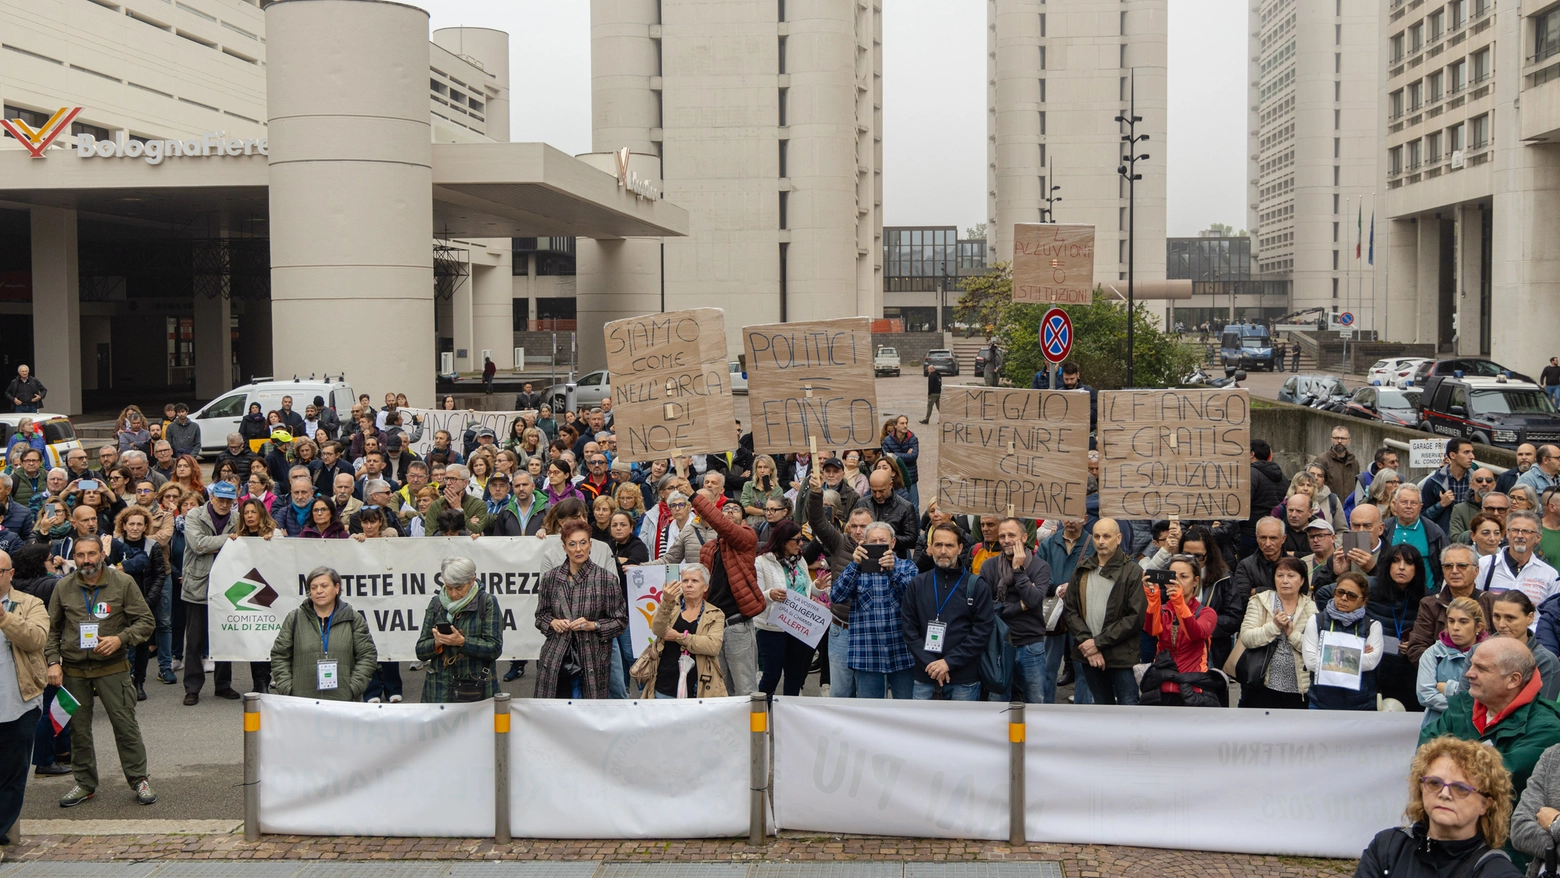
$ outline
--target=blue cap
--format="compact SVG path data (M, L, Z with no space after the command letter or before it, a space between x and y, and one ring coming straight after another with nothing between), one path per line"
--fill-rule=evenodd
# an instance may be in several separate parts
M230 482L226 481L216 481L211 488L211 495L213 499L221 499L236 500L238 496L237 487Z

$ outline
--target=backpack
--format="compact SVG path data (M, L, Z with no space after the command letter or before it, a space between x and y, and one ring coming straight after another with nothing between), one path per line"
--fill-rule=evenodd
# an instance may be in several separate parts
M1009 691L1013 681L1013 670L1016 659L1017 649L1008 641L1008 626L998 615L994 620L994 626L985 649L980 657L979 668L981 683L988 691L997 693Z

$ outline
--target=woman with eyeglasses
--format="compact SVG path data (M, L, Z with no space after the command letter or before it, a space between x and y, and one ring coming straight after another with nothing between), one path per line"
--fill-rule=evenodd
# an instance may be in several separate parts
M1401 477L1397 470L1391 469L1381 469L1376 474L1369 488L1369 497L1371 502L1379 508L1383 522L1393 516L1392 503L1398 488L1402 485Z
M1527 511L1532 512L1539 512L1540 499L1535 489L1528 485L1519 484L1512 487L1508 492L1511 512Z
M615 640L627 624L627 607L624 589L610 573L590 560L593 547L589 526L572 516L560 525L560 538L566 557L564 563L544 573L537 591L535 625L545 638L539 657L535 697L604 699L609 696L612 652Z
M1500 849L1515 826L1511 816L1513 793L1511 776L1494 747L1442 736L1419 747L1410 769L1406 826L1398 826L1380 831L1363 852L1354 875L1358 878L1429 878L1433 876L1468 876L1472 878L1518 878L1523 874ZM1549 833L1535 825L1525 839L1530 845L1543 842L1547 851ZM1530 783L1522 801L1525 806L1534 786ZM1515 846L1523 850L1523 839L1511 837Z
M263 472L252 472L247 478L247 492L240 499L240 505L250 499L256 499L268 513L274 514L273 510L277 503L279 497L270 491L273 483L269 475Z
M752 470L753 476L743 487L740 500L749 526L757 528L766 521L765 503L771 499L783 499L786 487L781 483L774 458L766 453L755 456Z
M1274 578L1276 589L1251 596L1238 636L1246 654L1254 658L1241 660L1241 667L1249 669L1253 677L1260 672L1260 679L1242 679L1239 707L1261 709L1306 709L1306 692L1310 683L1304 664L1305 632L1317 610L1314 601L1306 594L1306 565L1299 558L1283 557L1276 564Z
M1331 597L1306 624L1302 650L1305 668L1312 676L1306 692L1309 709L1376 711L1376 670L1383 654L1382 626L1366 614L1366 603L1370 590L1367 580L1363 575L1350 571L1340 576L1333 589ZM1360 638L1365 644L1358 658L1359 689L1336 685L1325 685L1317 683L1317 675L1322 668L1322 637L1324 633L1345 634Z

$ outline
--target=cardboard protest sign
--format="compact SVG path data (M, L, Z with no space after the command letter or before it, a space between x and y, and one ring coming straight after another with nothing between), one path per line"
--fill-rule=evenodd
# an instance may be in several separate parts
M808 452L812 443L824 448L870 447L877 445L879 420L875 391L872 337L868 317L752 326L743 328L755 452L776 454Z
M604 332L614 403L614 419L617 429L620 458L629 461L645 461L687 454L726 452L736 444L735 417L728 380L728 362L723 314L720 309L703 308L639 316L606 323Z
M1091 302L1094 285L1094 251L1095 227L1091 225L1020 223L1015 225L1012 270L1012 302L1028 303L1087 304Z
M1087 391L1045 391L945 385L942 395L938 453L938 504L943 512L1012 515L1022 518L1084 518L1087 492L1090 399Z
M1250 512L1250 405L1246 390L1152 390L1103 391L1099 394L1097 440L1099 453L1100 515L1134 519L1174 518L1228 520L1248 519Z

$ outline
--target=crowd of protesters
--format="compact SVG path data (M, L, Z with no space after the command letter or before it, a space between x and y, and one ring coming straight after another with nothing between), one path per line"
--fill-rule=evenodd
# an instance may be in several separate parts
M15 628L21 615L45 632L45 679L15 695L46 707L62 687L87 709L95 697L111 715L128 778L140 801L153 801L133 714L148 679L183 684L185 705L197 704L209 673L218 698L239 698L230 664L207 659L207 582L214 559L232 539L370 539L438 536L540 538L544 560L534 623L545 640L535 672L537 698L617 698L799 693L812 672L830 697L1221 706L1272 709L1424 711L1424 743L1447 737L1489 742L1505 759L1508 813L1532 776L1556 789L1539 757L1560 739L1560 586L1549 559L1560 560L1560 447L1522 448L1518 468L1499 475L1475 463L1469 442L1448 440L1444 464L1416 486L1402 476L1395 451L1382 447L1363 465L1342 425L1312 463L1287 478L1260 437L1251 441L1251 516L1241 521L1129 520L1098 516L1097 459L1092 453L1087 517L1062 521L947 513L920 492L920 441L903 415L885 422L877 447L788 455L761 454L737 422L729 452L632 463L619 458L610 399L597 408L557 413L528 391L509 430L437 431L422 455L423 426L397 394L337 414L317 398L303 410L251 411L217 456L208 480L197 458L202 442L182 405L157 420L130 406L94 459L74 448L52 469L28 424L15 431L0 478L0 579L14 599L0 604L0 626L16 651L33 641ZM250 663L253 690L374 702L403 700L399 664L379 661L363 615L340 599L340 576L324 567L309 573L307 601L287 616L269 662ZM466 559L450 558L416 643L425 701L480 700L527 673L527 662L511 662L500 679L501 613ZM75 774L63 806L91 799L97 783L89 723L55 735L47 716L21 712L36 774ZM655 644L636 657L628 634L625 568L641 564L680 564L651 623ZM1424 795L1459 801L1482 765L1444 747L1415 762ZM792 594L829 605L834 623L815 649L770 619ZM91 650L79 628L95 607L91 590L114 587L124 599L94 626ZM1544 804L1528 819L1536 820L1545 832L1560 812ZM1378 856L1393 857L1398 838L1383 833Z

